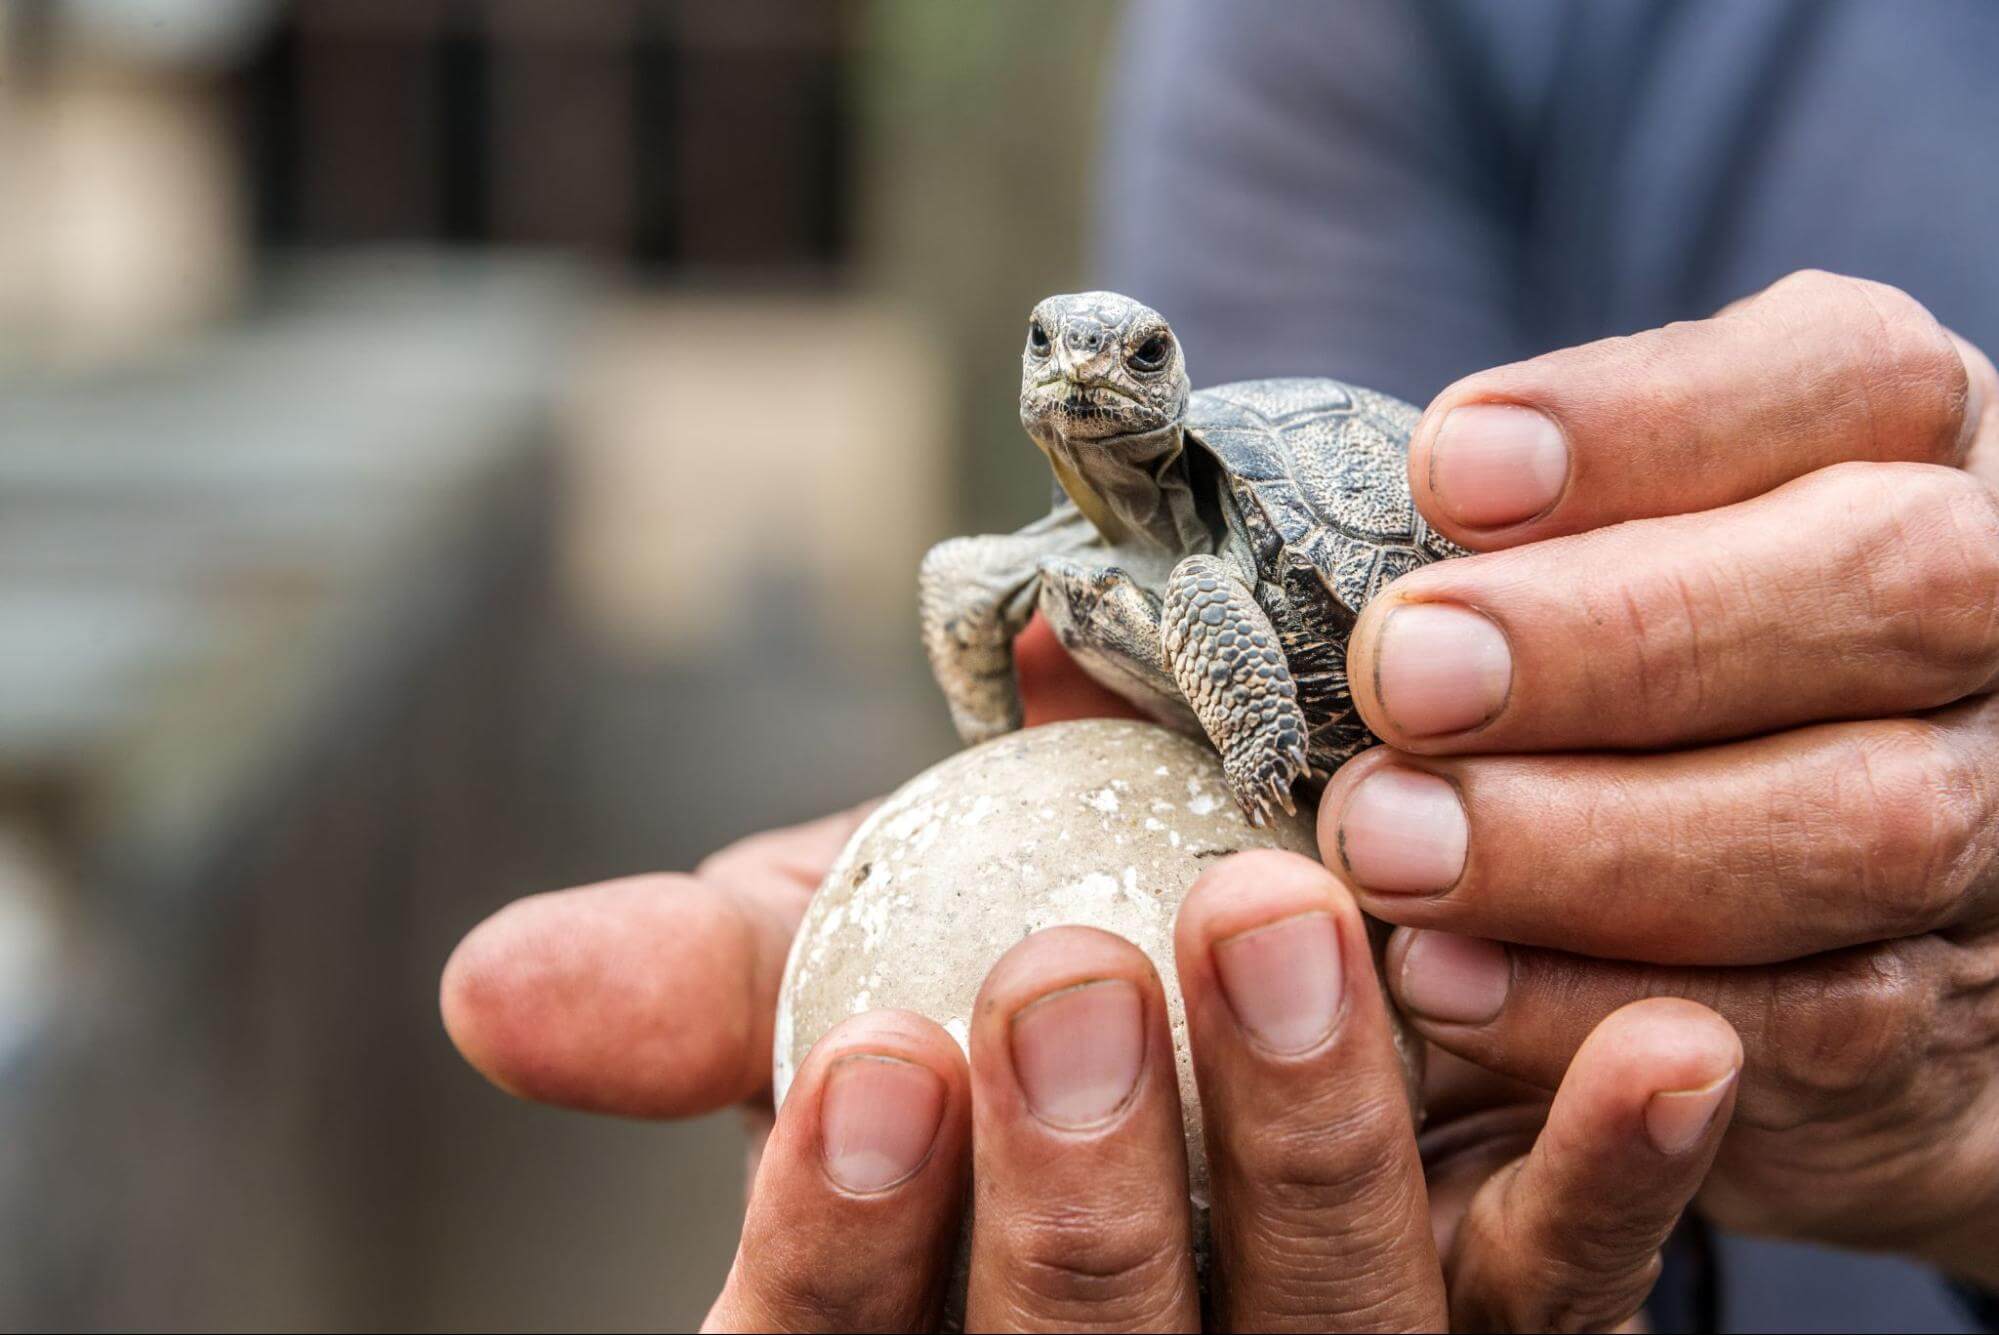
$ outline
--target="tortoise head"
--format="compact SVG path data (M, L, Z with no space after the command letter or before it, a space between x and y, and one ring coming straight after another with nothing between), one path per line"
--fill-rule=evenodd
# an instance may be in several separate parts
M1023 353L1020 410L1022 425L1045 451L1056 438L1075 445L1155 432L1178 423L1185 414L1190 388L1179 344L1165 320L1150 308L1114 292L1091 292L1048 297L1031 314Z

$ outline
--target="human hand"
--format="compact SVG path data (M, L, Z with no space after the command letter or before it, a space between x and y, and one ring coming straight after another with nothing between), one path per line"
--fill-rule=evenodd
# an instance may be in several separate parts
M1178 919L1176 956L1207 1129L1213 1191L1210 1324L1227 1329L1600 1329L1629 1318L1651 1288L1660 1244L1701 1179L1727 1120L1740 1044L1719 1017L1687 1002L1645 1001L1609 1017L1581 1049L1536 1138L1533 1125L1479 1129L1439 1155L1435 1219L1362 917L1325 870L1294 855L1258 852L1217 865L1191 892ZM1146 956L1117 936L1075 926L1035 933L1001 958L974 1006L969 1064L939 1026L906 1012L870 1012L835 1027L803 1062L762 1160L736 1262L708 1321L709 1329L926 1329L935 1322L949 1278L969 1178L973 1197L965 1317L967 1329L1199 1329L1204 1314L1195 1282L1178 1090L1163 992Z
M1358 913L1323 868L1287 855L1254 855L1218 864L1187 901L1176 951L1203 1086L1216 1197L1217 1323L1239 1327L1441 1327L1444 1308L1461 1328L1598 1328L1635 1311L1654 1279L1657 1247L1699 1181L1727 1119L1740 1044L1716 1016L1683 1002L1642 1002L1606 1019L1555 1100L1496 1106L1458 1090L1432 1102L1427 1205L1401 1079ZM972 1325L1194 1324L1179 1113L1157 981L1135 947L1088 929L1058 929L1026 940L993 973L976 1013L971 1066L934 1024L902 1013L863 1015L826 1036L803 1066L764 1158L737 1260L710 1322L718 1328L922 1328L936 1314L972 1164L980 1203L970 1292ZM487 921L455 953L441 989L448 1029L472 1063L512 1093L577 1108L660 1118L767 1100L771 1020L784 952L800 909L859 816L852 814L748 840L710 859L693 875L636 878L526 899ZM1097 1009L1143 1036L1137 1063L1089 1057L1088 1024L1058 1016L1063 996L1104 996L1109 981L1128 1000ZM1109 1070L1127 1077L1134 1092L1084 1129L1054 1125ZM1026 1013L1027 1045L1053 1034L1074 1061L1020 1059ZM915 1171L892 1183L885 1175L915 1158ZM1064 1092L1064 1071L1089 1077Z
M1451 538L1491 553L1420 569L1394 584L1360 616L1347 661L1361 713L1387 743L1339 772L1321 805L1321 851L1369 912L1400 925L1387 956L1394 993L1432 1042L1483 1065L1552 1088L1599 1020L1637 997L1690 996L1729 1018L1748 1048L1739 1111L1700 1204L1717 1221L1741 1229L1913 1253L1990 1284L1999 1281L1999 709L1989 695L1999 676L1999 382L1989 361L1892 288L1823 274L1799 274L1707 320L1569 350L1469 377L1433 402L1412 441L1411 484L1423 511Z
M516 1096L587 1111L646 1118L692 1117L736 1104L768 1108L775 1001L789 949L806 904L871 804L820 820L743 839L703 861L691 874L658 873L532 896L509 905L478 926L456 949L442 976L439 1005L449 1034L468 1061L496 1084ZM1038 617L1015 647L1027 724L1088 717L1137 717L1135 709L1082 674Z

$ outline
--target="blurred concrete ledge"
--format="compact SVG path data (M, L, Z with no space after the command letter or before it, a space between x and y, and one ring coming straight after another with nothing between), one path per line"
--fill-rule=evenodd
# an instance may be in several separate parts
M952 745L911 627L914 559L946 529L947 368L919 327L882 304L834 295L604 294L576 270L531 258L389 251L295 261L249 313L142 365L0 382L0 1007L0 1326L671 1326L696 1322L727 1265L741 1195L733 1120L641 1128L524 1108L485 1087L451 1053L434 1017L437 969L461 932L513 895L637 870L688 865L731 837L883 792Z
M149 363L98 374L0 382L0 846L0 955L13 1055L0 1066L0 1325L383 1324L416 1307L414 1251L389 1241L409 1227L407 1176L438 1128L410 1104L412 1072L432 1065L437 940L516 856L522 770L514 730L521 676L546 648L551 423L588 287L573 269L527 258L387 251L287 265L256 312Z
M1047 0L985 11L898 0L802 6L782 0L0 0L0 1327L678 1329L698 1322L729 1262L740 1201L740 1140L732 1115L662 1127L583 1118L508 1101L459 1063L436 1025L436 973L459 935L514 895L640 870L686 866L732 837L881 793L953 745L913 635L913 562L939 536L1023 522L1046 501L1047 475L1011 410L1020 321L1034 297L1074 282L1088 134L1048 135L1018 108L1086 97L1112 9ZM502 248L559 247L605 281ZM457 249L327 250L386 241Z
M548 433L584 291L576 271L545 261L388 251L290 266L258 314L177 350L168 364L99 375L0 382L0 785L37 800L70 845L104 861L90 872L169 884L200 855L203 832L228 826L230 809L267 784L315 729L338 728L338 711L383 672L437 640L481 552L502 549L526 512L545 506Z

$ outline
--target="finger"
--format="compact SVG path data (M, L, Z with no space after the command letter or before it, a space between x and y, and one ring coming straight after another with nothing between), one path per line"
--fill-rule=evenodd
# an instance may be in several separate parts
M966 1327L978 1330L1194 1330L1201 1324L1191 1258L1185 1148L1170 1030L1161 986L1144 954L1128 942L1092 928L1062 927L1035 934L1014 947L993 967L975 1005L970 1045L975 1099L975 1203Z
M1555 1088L1593 1027L1619 1008L1647 997L1681 997L1698 1002L1728 1020L1748 1053L1737 1126L1777 1132L1877 1104L1882 1091L1902 1088L1929 1056L1940 988L1960 969L1959 949L1938 937L1922 937L1833 952L1786 964L1749 968L1668 968L1613 961L1405 927L1392 935L1385 958L1391 990L1409 1018L1433 1044L1490 1069L1548 1089Z
M1913 298L1877 282L1804 271L1714 317L1572 348L1473 375L1449 387L1430 405L1411 440L1410 481L1418 507L1446 535L1478 550L1512 546L1637 518L1700 511L1748 499L1825 466L1846 461L1899 461L1954 465L1964 462L1981 418L1975 395L1990 390L1987 377L1973 378L1951 335Z
M1825 725L1745 742L1661 756L1569 755L1419 759L1381 748L1350 761L1330 782L1319 812L1321 853L1369 912L1390 922L1658 963L1755 964L1951 927L1983 925L1999 915L1999 789L1988 778L1999 766L1999 702L1989 697L1922 718Z
M593 1111L644 1117L683 1117L767 1093L775 1001L787 953L805 902L865 812L859 808L821 821L748 839L712 857L693 875L652 874L529 897L508 906L475 928L455 950L442 973L440 1006L447 1031L467 1061L494 1083L520 1097Z
M1658 1277L1661 1247L1704 1179L1727 1126L1744 1057L1739 1039L1722 1018L1691 1002L1662 999L1632 1003L1605 1018L1583 1043L1563 1080L1532 1150L1484 1182L1457 1230L1447 1263L1452 1330L1611 1330L1638 1312Z
M1181 907L1176 930L1176 956L1203 1110L1212 1188L1217 1315L1224 1330L1443 1330L1444 1296L1406 1088L1405 1068L1396 1047L1363 920L1351 900L1320 866L1290 853L1256 852L1234 856L1205 873Z
M1961 1170L1963 1138L1953 1130L1976 1087L1951 1077L1951 1054L1965 1046L1962 996L1991 985L1991 962L1982 944L1960 945L1935 934L1836 952L1786 964L1754 968L1657 968L1406 929L1395 932L1387 952L1389 978L1398 1001L1432 1044L1507 1075L1553 1089L1596 1023L1636 998L1685 996L1723 1016L1739 1035L1745 1054L1739 1095L1717 1170L1700 1195L1703 1214L1723 1227L1837 1241L1919 1236L1938 1218L1972 1218L1989 1208L1989 1183ZM1898 1147L1883 1168L1879 1190L1858 1234L1850 1200L1795 1190L1799 1147L1841 1145L1855 1165L1874 1165L1889 1128ZM1903 1110L1883 1123L1883 1108ZM1910 1102L1911 1089L1933 1095Z
M1030 727L1058 721L1092 718L1146 718L1135 706L1090 678L1064 649L1044 617L1037 610L1013 646L1015 669L1023 710L1023 725Z
M1999 499L1988 485L1962 471L1915 465L1851 464L1817 473L1763 497L1711 513L1652 520L1486 556L1429 565L1400 579L1361 612L1346 659L1357 706L1378 736L1405 749L1433 753L1651 747L1761 733L1806 722L1877 716L1934 707L1993 689L1999 673Z
M855 1017L830 1030L808 1056L781 1110L759 1166L737 1255L704 1329L716 1331L914 1331L934 1328L959 1233L969 1155L970 1099L964 1060L951 1037L928 1019L905 1012L881 1011Z

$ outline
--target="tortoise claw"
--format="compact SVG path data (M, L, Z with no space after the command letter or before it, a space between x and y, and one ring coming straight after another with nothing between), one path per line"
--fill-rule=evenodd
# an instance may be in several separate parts
M1230 767L1229 783L1238 805L1251 825L1256 828L1266 828L1280 807L1287 815L1296 817L1298 808L1291 789L1295 779L1304 771L1302 766L1292 768L1281 763L1275 766L1262 766L1248 775L1243 775L1240 770Z

